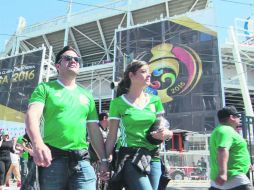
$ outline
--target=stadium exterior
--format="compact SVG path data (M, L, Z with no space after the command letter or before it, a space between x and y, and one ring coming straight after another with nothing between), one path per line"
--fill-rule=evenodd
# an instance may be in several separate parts
M137 1L115 0L103 5L99 5L93 8L61 17L29 26L24 26L24 20L20 18L20 22L16 32L10 39L6 45L4 51L0 53L0 61L5 59L35 51L39 49L43 49L42 71L38 81L56 78L57 73L54 67L55 54L64 46L68 44L77 49L82 58L82 66L81 71L78 77L78 82L86 88L92 91L97 103L98 111L108 110L110 100L114 94L110 87L111 82L117 80L115 73L117 67L116 57L119 50L117 44L117 34L122 31L126 31L130 29L143 28L148 25L166 21L180 20L182 25L187 26L190 21L183 19L187 17L203 25L207 30L217 32L213 5L211 0L141 0ZM229 39L222 45L218 47L221 87L221 101L222 105L235 105L240 111L245 112L248 116L253 116L254 96L254 46L253 33L247 31L244 27L246 20L242 19L236 19L234 27L229 30ZM185 157L180 156L184 163L176 166L181 168L174 171L183 171L183 166L190 166L190 164L198 159L200 155L204 155L207 161L209 157L206 131L200 131L204 134L197 134L194 139L191 135L189 140L192 144L190 145L189 150L194 150L186 152ZM174 152L169 152L172 163L179 161L179 154ZM127 61L128 57L123 54L123 60ZM184 178L190 176L190 174L184 174ZM188 38L191 36L184 36Z
M216 31L217 30L212 13L213 14L212 2L208 0L159 0L155 1L151 0L144 0L133 2L122 1L118 0L86 10L60 17L44 22L29 26L22 26L22 21L16 32L10 39L0 57L9 56L39 48L43 45L45 46L47 55L45 65L49 64L53 65L55 55L64 45L69 44L78 49L82 57L82 62L83 68L77 80L87 88L91 89L98 102L98 106L99 110L108 110L109 101L112 96L112 92L108 87L113 80L115 31L121 28L129 28L139 25L165 19L176 18L183 15L191 15L205 17L206 14L211 14L210 19L203 22L210 26ZM223 69L223 81L225 100L226 105L235 105L241 111L245 110L246 106L243 102L243 98L246 94L242 95L239 79L239 75L236 70L237 58L239 55L242 62L252 104L253 105L254 92L253 67L253 54L254 48L251 41L243 42L245 32L243 28L244 22L239 19L239 26L235 27L236 35L236 40L239 51L237 53L233 41L231 40L223 45L220 50L220 59ZM52 68L50 71L50 77L56 74Z

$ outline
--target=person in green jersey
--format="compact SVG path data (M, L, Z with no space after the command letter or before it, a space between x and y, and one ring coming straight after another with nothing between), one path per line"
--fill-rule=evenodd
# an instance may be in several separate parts
M102 179L107 178L107 173L108 169L104 142L97 123L98 119L94 99L90 93L76 83L76 78L80 68L80 63L81 59L76 50L69 46L66 46L56 55L55 66L58 72L58 79L53 81L40 83L33 92L29 101L29 105L26 117L26 125L28 133L32 142L34 161L39 168L39 182L41 190L95 190L96 188L96 175L89 161L88 146L86 139L86 134L88 130L93 147L101 160L100 175ZM40 125L42 130L42 135L40 132Z
M233 106L225 107L219 110L217 113L219 124L213 131L210 138L210 165L211 169L210 171L211 185L210 190L226 189L235 190L251 190L252 188L249 180L246 175L250 167L250 156L245 139L236 132L235 128L240 125L240 117L237 112L236 108Z
M136 190L157 190L161 174L161 165L158 150L159 145L151 144L147 138L147 134L151 126L155 123L156 119L163 115L164 111L162 103L159 96L151 95L143 92L144 90L150 83L151 74L149 72L149 67L147 63L143 61L135 60L127 66L124 77L118 86L117 93L117 97L111 101L110 106L109 117L110 121L109 132L106 142L106 149L108 156L111 155L116 142L118 129L120 127L121 135L116 146L119 148L117 168L117 171L111 180L120 181L116 179L121 179L121 181L127 189ZM166 140L172 137L172 132L167 128L162 127L151 132L152 137L159 140ZM112 187L112 189L116 189L116 187Z
M24 182L26 177L28 173L28 164L29 154L28 150L31 151L31 149L24 148L27 147L27 143L25 142L24 141L23 136L22 136L17 139L17 144L16 149L20 151L20 168L21 178L21 182L24 186Z

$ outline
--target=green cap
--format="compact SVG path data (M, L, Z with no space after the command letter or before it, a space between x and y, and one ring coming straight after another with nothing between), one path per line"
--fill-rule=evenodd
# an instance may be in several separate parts
M22 138L24 137L20 136L22 137L18 137L17 142L18 144L22 144L22 140L23 142Z
M7 130L3 130L1 133L2 136L9 135L8 131Z

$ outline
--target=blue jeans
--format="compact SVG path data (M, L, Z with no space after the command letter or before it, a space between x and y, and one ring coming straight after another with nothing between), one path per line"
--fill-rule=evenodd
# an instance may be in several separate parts
M21 181L23 185L24 183L24 182L28 173L28 160L21 157L20 159L21 173Z
M89 161L83 160L77 162L69 161L69 157L60 157L62 158L58 158L54 159L49 167L40 167L39 170L39 178L40 190L96 190L96 175L93 168L90 163Z
M124 167L123 174L124 182L127 187L127 189L134 190L156 190L158 189L160 177L162 172L161 171L161 163L159 162L151 162L151 173L148 175L145 174L139 171L131 162L131 160L127 160Z

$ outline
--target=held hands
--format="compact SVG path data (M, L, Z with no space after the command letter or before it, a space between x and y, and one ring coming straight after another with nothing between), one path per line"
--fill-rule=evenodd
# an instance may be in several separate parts
M173 132L166 128L163 127L156 130L157 131L152 131L151 134L153 138L161 140L168 140L172 138L173 134Z
M104 162L100 162L99 166L99 170L98 177L103 181L108 181L110 179L109 164L107 161L102 161Z
M37 166L47 167L51 165L52 157L50 149L42 142L41 143L35 144L33 146L33 156L34 162L35 162Z

